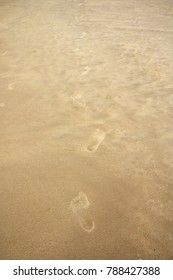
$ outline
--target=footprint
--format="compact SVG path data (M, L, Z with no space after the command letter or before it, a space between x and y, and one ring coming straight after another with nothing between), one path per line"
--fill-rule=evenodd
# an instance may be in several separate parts
M86 193L80 192L79 191L79 196L78 196L71 201L71 206L74 213L75 211L75 213L82 209L85 209L89 207L90 205L90 204L86 195L84 194Z
M78 220L79 223L83 229L84 230L89 233L93 231L95 227L95 224L93 220L87 217L85 213L85 209L86 209L90 206L90 202L89 202L87 197L85 193L81 192L79 192L79 195L71 201L70 205L73 212L76 216Z
M74 105L79 106L77 107L85 108L86 106L86 102L82 96L80 95L75 95L71 97Z
M91 152L95 152L98 148L100 144L101 144L105 137L105 132L99 129L97 129L95 133L93 135L90 143L87 147L87 151Z

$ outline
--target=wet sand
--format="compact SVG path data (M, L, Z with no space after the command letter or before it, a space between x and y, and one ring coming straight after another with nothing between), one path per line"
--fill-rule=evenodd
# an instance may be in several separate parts
M25 0L8 1L0 0L0 237L0 259L173 259L173 68L173 2L169 0L121 0L47 0L43 1Z

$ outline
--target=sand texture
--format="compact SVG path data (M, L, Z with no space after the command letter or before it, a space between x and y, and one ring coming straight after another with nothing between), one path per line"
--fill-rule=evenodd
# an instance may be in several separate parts
M0 0L0 259L173 259L173 0L25 0Z

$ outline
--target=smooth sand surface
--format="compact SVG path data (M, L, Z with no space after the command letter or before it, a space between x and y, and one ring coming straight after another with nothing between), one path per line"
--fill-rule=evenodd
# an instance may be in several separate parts
M0 259L173 259L173 0L43 0L0 0Z

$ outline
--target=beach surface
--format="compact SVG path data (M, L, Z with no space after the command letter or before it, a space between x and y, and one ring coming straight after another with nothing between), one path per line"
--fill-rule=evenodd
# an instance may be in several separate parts
M0 0L0 237L0 259L162 259L173 259L173 0L167 0L44 0Z

